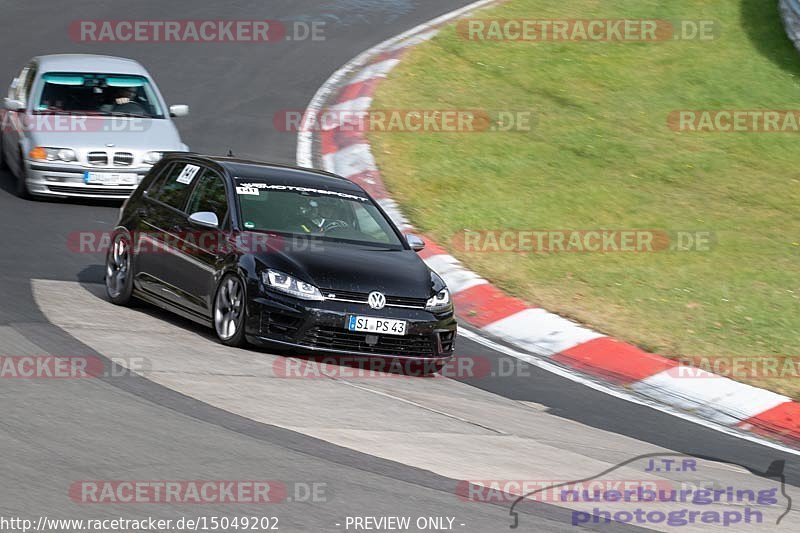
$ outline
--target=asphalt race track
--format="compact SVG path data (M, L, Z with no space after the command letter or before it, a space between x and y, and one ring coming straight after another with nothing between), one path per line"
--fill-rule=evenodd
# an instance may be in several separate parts
M459 479L579 479L640 454L669 451L704 456L763 472L775 460L784 460L789 492L800 485L799 456L729 435L606 394L510 358L460 337L458 355L480 358L495 368L517 368L513 375L420 379L276 380L277 355L228 349L213 341L211 332L149 308L126 310L111 307L102 297L103 256L71 250L67 240L77 232L108 230L115 222L119 204L94 202L25 201L13 196L11 175L0 173L0 355L86 355L115 358L143 357L150 366L141 376L121 372L119 376L77 380L0 379L0 475L0 516L83 518L277 515L281 531L344 531L347 516L455 516L454 530L482 532L507 530L510 506L465 502L455 494ZM451 0L234 1L223 3L184 0L121 2L0 0L0 85L6 86L27 60L36 55L63 52L101 53L134 58L147 66L170 104L188 103L192 114L176 121L184 140L194 151L294 163L297 136L275 129L272 116L283 110L301 110L334 70L368 47L467 3ZM326 488L325 501L294 501L270 506L236 505L93 505L74 502L67 489L78 480L231 480L264 479L317 484ZM271 43L75 43L66 30L73 19L123 19L236 19L325 20L325 40ZM568 511L547 502L521 508L520 529L528 531L574 531ZM744 469L735 467L718 472L720 482L744 475ZM598 531L636 530L631 525L600 525ZM794 529L800 520L794 510L780 527Z

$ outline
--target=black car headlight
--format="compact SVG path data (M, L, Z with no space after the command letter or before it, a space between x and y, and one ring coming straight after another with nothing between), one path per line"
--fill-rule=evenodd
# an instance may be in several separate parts
M273 269L269 269L261 272L262 281L266 286L297 298L305 300L319 301L323 300L323 296L317 287L311 284L302 281L282 272Z
M427 300L425 308L428 311L436 313L448 311L452 309L452 302L449 290L445 287L439 291L436 295Z

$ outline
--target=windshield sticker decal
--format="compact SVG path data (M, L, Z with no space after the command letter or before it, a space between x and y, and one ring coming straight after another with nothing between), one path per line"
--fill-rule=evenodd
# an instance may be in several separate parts
M176 180L179 184L180 183L188 185L191 184L194 178L200 169L199 166L187 164L182 171Z
M364 202L369 202L368 198L356 195L337 191L317 189L313 188L285 185L275 185L262 182L251 182L242 184L241 188L250 188L270 190L291 191L302 193L307 193L332 196L336 196L341 198L358 200Z
M252 195L259 196L259 189L248 185L244 186L237 186L236 189L237 194L242 195Z

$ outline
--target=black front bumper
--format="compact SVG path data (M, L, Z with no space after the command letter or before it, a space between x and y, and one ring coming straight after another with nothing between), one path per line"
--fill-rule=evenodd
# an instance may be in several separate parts
M453 313L437 315L421 309L386 307L380 310L373 310L368 305L334 301L306 302L270 292L251 299L249 303L246 331L248 341L257 345L289 348L304 355L323 354L339 354L423 361L445 361L452 357L457 327ZM375 334L349 331L345 326L350 315L367 316L403 320L408 323L405 336Z

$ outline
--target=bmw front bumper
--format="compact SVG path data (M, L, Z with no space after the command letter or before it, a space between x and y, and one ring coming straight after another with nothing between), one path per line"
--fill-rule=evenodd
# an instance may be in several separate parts
M106 199L123 199L128 198L151 167L89 167L78 165L60 164L26 160L28 190L34 195L64 198L69 197L80 197ZM124 173L137 173L137 183L133 185L110 186L106 185L91 185L84 182L84 175L86 171Z

